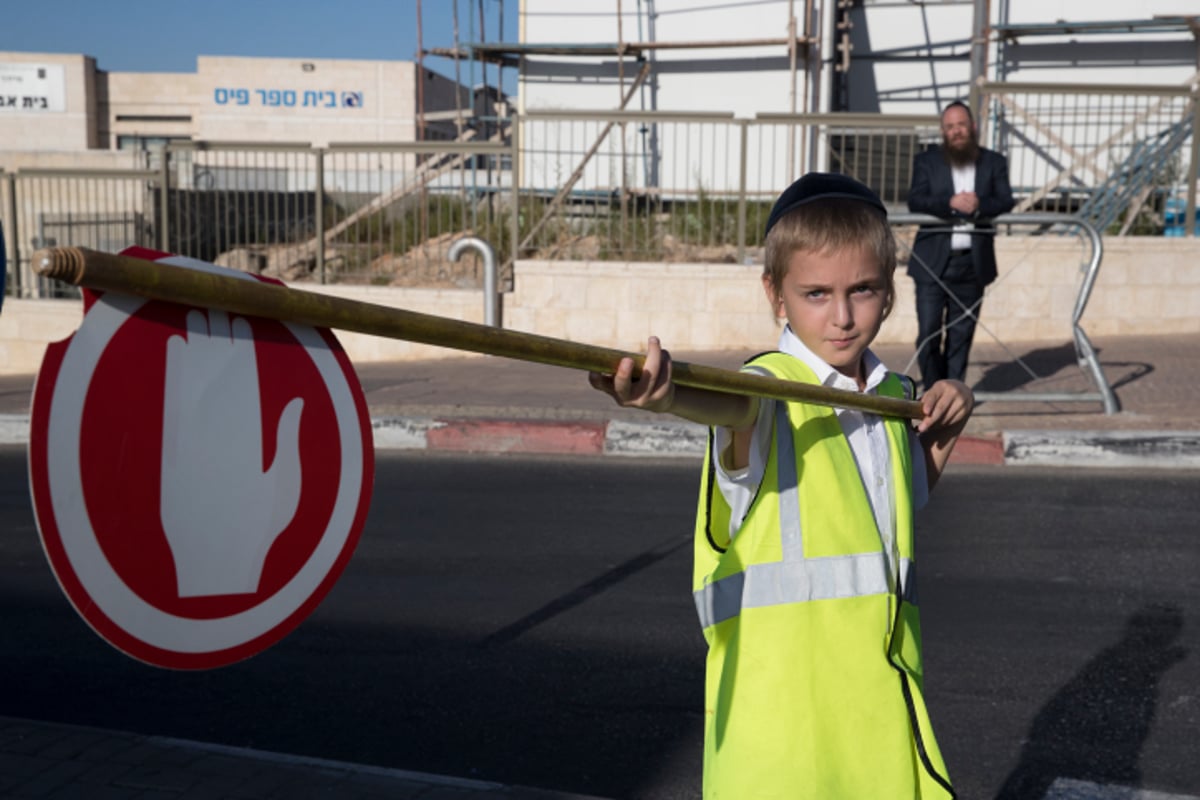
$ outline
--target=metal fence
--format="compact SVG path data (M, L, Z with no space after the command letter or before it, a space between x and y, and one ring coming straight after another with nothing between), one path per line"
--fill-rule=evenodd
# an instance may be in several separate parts
M482 263L473 256L456 263L447 253L454 239L469 235L489 242L501 259L501 284L511 279L511 263L517 258L633 260L742 263L758 259L763 222L778 191L795 177L812 169L849 173L872 186L893 211L905 212L913 155L940 140L937 117L852 114L762 115L747 120L720 113L602 112L540 112L488 123L488 141L329 145L171 142L151 169L97 171L26 169L0 174L0 213L9 247L9 293L37 297L64 290L35 280L27 267L32 250L45 244L80 245L111 251L136 243L291 280L441 287L478 287L483 282ZM1197 87L1084 87L984 84L980 117L985 143L1008 155L1018 210L1077 214L1108 234L1192 235L1197 174Z
M1199 112L1196 86L1085 86L1067 87L1009 83L983 85L985 134L996 150L1008 154L1013 187L1020 200L1015 211L1067 212L1080 215L1101 230L1122 235L1130 233L1185 235L1184 206L1194 210L1197 175L1196 119Z
M115 252L131 245L152 246L155 224L147 214L149 194L156 175L146 170L101 170L31 169L4 175L0 193L3 209L0 215L5 230L9 272L6 291L15 296L52 296L69 291L55 282L35 277L28 268L27 256L36 248L57 245L74 245Z

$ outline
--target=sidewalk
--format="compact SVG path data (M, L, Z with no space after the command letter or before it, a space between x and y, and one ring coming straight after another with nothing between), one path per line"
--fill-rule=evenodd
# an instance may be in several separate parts
M607 397L590 389L584 372L492 357L450 355L448 359L397 364L363 364L358 371L375 426L378 447L503 452L543 452L700 457L706 433L700 426L613 405ZM1106 415L1100 402L986 402L979 404L953 456L955 463L1114 466L1200 467L1200 403L1193 394L1200 385L1200 333L1174 337L1115 337L1094 342L1103 370L1120 403L1120 412ZM1021 392L1094 393L1097 389L1076 363L1073 344L1068 339L1060 343L977 344L967 381L976 390L1007 394L1015 399ZM751 353L717 351L702 353L673 353L677 360L736 370ZM885 345L875 350L890 368L918 375L909 346Z
M371 413L377 447L504 453L524 452L701 457L705 435L701 427L618 407L589 387L582 371L448 351L445 360L362 365L357 368ZM587 800L578 796L482 782L109 731L0 717L0 796L27 798L264 798L345 797L441 800L508 798L515 800ZM988 402L979 405L954 455L954 462L970 464L1059 464L1073 466L1200 467L1200 404L1194 394L1200 383L1200 333L1176 337L1116 337L1094 341L1103 369L1121 404L1120 413L1106 415L1100 403ZM976 345L969 381L977 391L1093 392L1094 388L1076 365L1071 343ZM0 376L0 444L27 442L29 398L34 376ZM736 370L748 352L674 353L677 360ZM892 369L905 370L912 349L887 345L876 351ZM1018 358L1042 378L1033 379L1014 361Z

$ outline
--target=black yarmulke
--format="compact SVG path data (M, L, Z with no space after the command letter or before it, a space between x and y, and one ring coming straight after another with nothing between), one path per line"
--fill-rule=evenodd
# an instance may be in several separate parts
M780 196L774 205L765 226L764 237L785 214L802 206L821 199L841 198L857 200L868 204L877 209L886 217L887 210L877 195L867 186L852 178L843 174L813 172L805 175L789 186Z

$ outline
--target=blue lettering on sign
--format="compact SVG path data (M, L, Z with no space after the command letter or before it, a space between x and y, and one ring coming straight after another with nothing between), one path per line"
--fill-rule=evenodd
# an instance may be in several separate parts
M214 101L219 105L225 105L232 102L238 105L248 105L250 101L250 93L247 89L239 88L230 89L224 88L216 88L214 91Z
M293 107L299 105L304 107L345 108L361 108L364 104L364 92L357 91L303 90L298 99L298 92L292 89L238 88L217 87L214 91L213 99L216 105L250 105L253 98L257 99L257 105L268 107Z

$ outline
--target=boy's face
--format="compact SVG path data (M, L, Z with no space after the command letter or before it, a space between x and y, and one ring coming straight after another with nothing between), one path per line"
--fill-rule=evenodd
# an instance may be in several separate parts
M797 251L792 254L778 296L768 277L764 277L764 288L777 316L786 319L794 333L814 353L840 372L858 381L863 387L862 355L877 334L884 318L888 287L883 268L865 248L852 248L834 251Z

